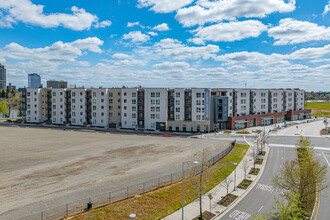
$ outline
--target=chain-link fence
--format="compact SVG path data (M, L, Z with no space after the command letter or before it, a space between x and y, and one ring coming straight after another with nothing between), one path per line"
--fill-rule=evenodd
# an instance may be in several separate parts
M61 205L32 215L21 218L23 220L45 220L62 219L82 212L87 211L91 208L95 208L100 207L124 200L139 195L155 190L162 187L171 185L180 181L182 177L181 171L176 173L174 173L150 180L142 183L129 186L108 192L98 195L92 195L88 198L79 200ZM231 145L221 152L208 160L209 164L214 164L226 156L233 148L236 142L235 140Z

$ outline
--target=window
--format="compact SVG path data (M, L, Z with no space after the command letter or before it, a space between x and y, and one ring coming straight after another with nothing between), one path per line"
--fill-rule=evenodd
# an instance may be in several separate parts
M132 111L136 111L136 106L132 106Z
M51 101L54 103L56 103L56 99L55 98Z
M156 114L156 119L160 119L160 114Z
M266 103L266 99L261 99L261 103Z
M56 111L53 111L53 116L56 116Z
M102 104L104 101L104 99L101 99Z
M175 117L176 120L179 120L180 119L180 115L178 114L176 114Z
M132 118L136 118L136 113L133 113L132 116Z
M241 93L241 97L246 97L246 93L244 92L245 93Z
M101 106L101 109L104 109L104 106Z
M60 108L63 108L63 105L60 105Z
M201 115L196 115L196 120L201 120Z
M122 109L127 110L127 106L123 106L125 107Z
M151 128L155 128L155 123L151 123Z
M180 108L178 106L176 109L176 112L180 112Z
M160 92L156 92L156 97L160 97Z
M277 108L277 104L273 104L273 108Z
M109 114L109 117L112 117L113 115L113 113L111 111Z
M72 92L72 97L75 97L75 92Z
M132 95L132 97L136 97L136 92L133 92Z
M127 100L126 99L122 100L125 102L123 103L127 103Z
M83 94L83 92L80 92L80 96L84 95Z
M155 114L151 114L151 119L155 119Z
M266 93L262 92L264 93L261 93L261 97L266 97Z
M104 96L104 92L101 92L101 96Z
M196 98L201 98L201 93L196 93Z
M246 110L246 106L241 106L241 110L243 111Z
M94 110L96 110L96 106L94 104L93 109Z
M30 92L27 92L27 96L30 96Z
M196 100L196 105L201 105L201 100Z
M246 104L246 99L241 99L241 104Z
M96 92L93 92L93 97L96 97Z
M156 107L156 112L160 112L160 107Z
M155 92L151 92L151 97L155 97Z
M180 96L180 92L176 92L176 98L179 98Z
M72 116L75 116L75 112L72 112Z
M96 117L96 112L93 112L93 117Z
M203 94L202 92L202 98L206 97L205 96L204 92Z
M93 104L96 104L96 99L93 99Z
M113 106L109 106L109 110L113 110Z
M288 93L288 96L292 96L292 93Z
M53 118L53 122L56 122L56 118Z
M75 99L72 99L72 103L75 103Z
M132 99L132 104L136 104L136 99Z
M53 96L56 96L56 92L53 92Z
M158 98L156 101L156 105L160 105L160 100Z
M201 108L199 107L197 107L196 110L197 113L200 113L201 112Z
M104 112L101 112L101 116L104 116Z
M292 102L292 98L289 98L288 101L291 102Z
M274 97L273 102L277 102L278 100L279 99L275 98Z
M180 105L180 100L176 100L176 105Z
M127 96L127 93L125 92L122 94L125 96Z
M277 97L277 93L274 93L273 96L276 97Z
M265 109L265 105L261 105L261 109Z
M151 107L151 112L154 112L155 111L155 107Z
M113 103L113 99L109 99L109 103L112 104Z
M109 97L113 97L113 93L111 92L109 92Z
M121 99L118 99L118 103L122 102L121 101Z
M122 93L118 92L118 96L122 95L120 94Z
M124 113L124 117L127 117L127 113Z
M56 105L53 105L53 109L56 109Z
M83 114L83 112L80 112L81 117Z
M83 99L80 99L80 102L83 102Z
M154 105L155 104L155 100L153 99L149 100L151 101L151 105Z

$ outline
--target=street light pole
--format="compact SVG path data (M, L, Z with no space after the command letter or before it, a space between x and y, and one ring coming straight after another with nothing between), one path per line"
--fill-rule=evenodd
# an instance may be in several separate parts
M184 161L186 162L182 162L182 220L184 220L184 164L190 162L192 162L192 161ZM198 161L194 161L193 160L193 164L198 164Z
M232 163L235 165L234 178L234 191L236 191L236 173L237 163Z

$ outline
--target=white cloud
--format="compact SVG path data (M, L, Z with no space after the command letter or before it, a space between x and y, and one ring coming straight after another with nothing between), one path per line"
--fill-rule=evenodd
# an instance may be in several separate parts
M153 26L153 30L162 31L167 31L171 29L169 28L167 23L163 23L158 25L154 27Z
M294 59L292 60L301 59L311 60L320 58L325 56L329 57L330 55L330 44L329 44L322 47L312 48L303 48L296 51L286 56L289 59Z
M116 66L145 66L148 62L144 60L138 60L134 59L132 60L125 59L121 60L115 60L117 61L109 60L102 60L108 62L109 62Z
M324 16L330 11L330 0L329 1L329 3L326 5L322 14Z
M168 39L164 39L159 42L154 44L154 48L156 52L157 53L167 57L169 57L173 59L178 60L190 59L195 60L200 58L205 59L213 58L217 55L215 54L221 50L218 46L210 44L206 46L194 47L190 47L183 44L179 41L174 39L166 38Z
M139 4L137 5L140 7L152 7L149 9L158 13L167 13L175 11L193 2L195 0L138 0Z
M62 26L74 30L83 30L90 29L93 23L97 27L103 27L111 25L108 20L98 24L98 17L87 12L83 9L75 6L71 7L72 14L58 13L54 13L46 14L43 12L44 6L42 5L37 5L33 4L30 0L12 0L8 1L0 1L0 20L1 18L0 26L5 27L10 27L18 22L22 22L28 24L39 26L46 28L52 28Z
M283 0L255 0L251 1L243 0L227 0L215 1L201 0L197 1L196 5L190 7L182 8L177 12L176 19L186 27L197 25L203 25L210 22L218 22L224 20L232 20L239 17L251 18L254 17L262 18L269 14L276 12L292 12L295 8L295 0L291 0L287 3Z
M203 41L226 42L230 42L247 38L254 37L258 37L262 32L267 30L267 26L265 26L262 22L255 20L248 20L246 21L241 21L225 23L221 23L213 25L206 27L201 27L195 30L196 34L195 35L196 41L194 42L200 43Z
M119 59L128 59L131 57L129 55L122 53L115 53L112 57L112 58Z
M123 39L129 39L133 42L145 42L149 40L151 38L148 35L140 33L142 32L140 31L134 31L123 35Z
M45 69L58 66L64 64L71 63L75 65L87 65L88 62L82 61L78 61L75 59L88 53L86 51L97 53L103 52L100 47L104 42L96 37L80 39L72 42L64 43L61 41L56 42L49 46L42 48L35 48L31 49L20 45L16 43L10 43L0 50L0 59L8 58L14 60L23 61L20 63L15 63L22 67L29 68L34 67L32 68L39 69L37 68Z
M140 26L140 23L138 22L128 22L127 24L127 28L128 27Z
M183 69L191 67L189 66L191 65L186 62L165 62L161 63L153 65L154 68L163 69Z
M298 21L291 18L288 18L280 20L279 25L268 30L268 35L275 39L274 45L282 45L302 43L304 42L320 40L330 40L330 27L318 26L317 24L304 21Z
M149 35L153 36L157 36L159 34L155 32L150 31L152 32L148 32Z
M105 20L99 23L97 23L93 26L96 28L104 28L110 26L111 26L112 22L109 20Z

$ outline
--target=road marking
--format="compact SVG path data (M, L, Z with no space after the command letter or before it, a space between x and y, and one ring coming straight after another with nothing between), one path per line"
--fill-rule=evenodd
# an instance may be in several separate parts
M262 205L258 211L258 214L260 212L263 207Z
M330 164L325 155L323 151L322 154L324 157L329 167L330 167Z
M229 217L234 219L237 220L246 220L251 217L251 214L238 210L234 210L229 216Z
M268 146L272 147L276 147L291 148L296 148L296 146L294 145L276 144L268 144ZM312 149L317 150L321 150L330 151L330 148L322 147L315 147Z
M274 187L270 185L262 184L258 183L255 187L256 189L268 192L272 194L274 191L275 189L275 192L279 194L283 194L283 191L281 191L277 188L274 188Z
M318 201L318 205L317 210L315 216L315 220L317 219L319 209L320 203L320 192L319 190L319 194L318 198L319 196Z

